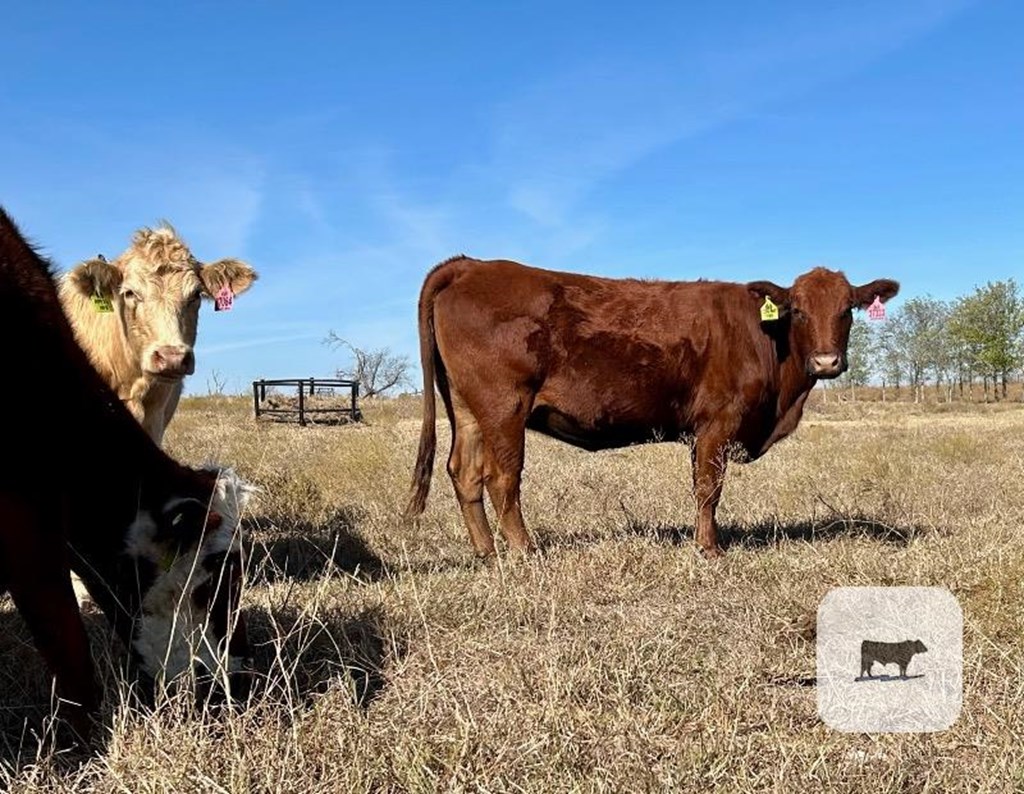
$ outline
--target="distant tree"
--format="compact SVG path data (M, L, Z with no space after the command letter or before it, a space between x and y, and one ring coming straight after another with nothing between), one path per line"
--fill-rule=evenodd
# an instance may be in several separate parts
M339 368L337 372L338 378L356 381L359 385L360 393L365 397L381 395L397 387L412 384L409 375L411 364L407 356L393 354L388 347L378 349L368 350L354 346L339 336L332 330L322 342L336 351L343 348L348 350L352 358L347 368Z
M989 283L957 302L950 318L950 333L955 345L969 360L973 371L981 371L986 398L990 381L996 398L1007 396L1007 384L1012 375L1024 365L1024 297L1014 279Z
M871 376L871 366L874 355L875 343L874 335L871 326L864 319L856 317L851 328L847 352L848 370L840 377L840 382L850 387L851 399L856 400L855 387L863 387L867 385Z
M876 333L875 349L877 354L882 386L882 396L884 401L886 385L893 386L898 400L901 383L905 380L908 367L907 359L903 345L905 333L902 315L899 310L894 310L889 314L888 318Z
M1007 397L1007 384L1011 377L1024 363L1024 300L1016 281L1010 279L1006 281L990 282L959 302L952 329L954 334L963 340L975 354L977 367L981 372L986 395L990 381L995 399Z
M952 305L944 301L929 299L932 316L926 339L927 367L935 384L937 397L940 398L944 387L948 401L952 399L952 386L955 368L955 358L949 331L949 319Z
M977 339L973 329L975 323L971 315L973 308L969 297L960 297L951 304L946 329L949 350L958 385L960 399L964 399L964 388L966 383L969 399L974 400L974 383L981 359L981 342Z
M899 322L895 324L894 331L896 337L893 341L902 351L909 383L914 391L914 402L919 402L923 396L923 389L930 373L934 374L942 368L943 331L948 310L943 302L929 296L910 298L899 310Z

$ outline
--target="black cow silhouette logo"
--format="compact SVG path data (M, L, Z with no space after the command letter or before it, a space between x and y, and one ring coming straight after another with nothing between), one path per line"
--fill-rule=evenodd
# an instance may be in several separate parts
M901 679L907 679L907 667L915 654L927 652L927 647L919 640L906 640L899 642L885 642L864 640L861 645L861 677L855 680L874 679L871 670L875 662L885 665L894 664L898 665ZM882 678L889 679L884 674Z

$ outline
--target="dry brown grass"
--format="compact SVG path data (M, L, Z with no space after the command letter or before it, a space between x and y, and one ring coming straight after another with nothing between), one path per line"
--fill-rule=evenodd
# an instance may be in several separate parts
M119 704L115 654L107 653L106 747L85 762L34 755L30 735L17 747L22 723L37 727L49 693L44 674L9 603L0 610L0 701L6 709L0 783L16 791L531 791L1010 791L1024 789L1024 411L1020 406L827 405L814 409L794 435L757 464L731 466L719 517L733 537L725 559L710 565L694 553L687 450L677 443L590 454L530 435L524 487L524 513L545 552L533 561L505 560L492 570L475 565L447 478L438 470L427 512L415 528L401 523L419 427L416 399L366 404L366 426L311 428L253 423L245 399L189 400L169 430L168 447L185 461L228 461L267 490L252 516L253 564L245 606L265 681L244 712L206 716L173 699L148 716ZM835 732L818 721L815 701L813 618L820 600L833 585L946 585L959 599L965 614L964 711L950 731L925 735L854 735ZM91 615L97 650L109 647L107 629Z

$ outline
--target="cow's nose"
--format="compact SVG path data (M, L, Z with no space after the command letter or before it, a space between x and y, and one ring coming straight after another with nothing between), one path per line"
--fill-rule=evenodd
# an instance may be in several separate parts
M194 371L194 353L190 348L176 345L165 345L157 348L153 354L153 371L161 374L188 375Z
M828 352L826 353L815 353L810 356L810 367L812 374L820 376L835 376L841 373L842 358L840 354L836 352Z

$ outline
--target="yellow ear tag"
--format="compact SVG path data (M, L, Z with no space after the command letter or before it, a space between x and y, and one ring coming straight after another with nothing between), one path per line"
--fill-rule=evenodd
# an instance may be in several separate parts
M98 293L94 293L91 298L94 308L97 313L113 313L113 305L109 298L104 297Z
M776 306L766 294L764 302L760 308L760 315L761 321L776 321L779 317L779 310L777 304Z

